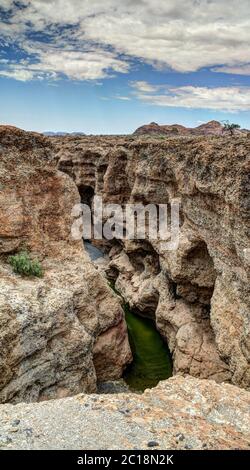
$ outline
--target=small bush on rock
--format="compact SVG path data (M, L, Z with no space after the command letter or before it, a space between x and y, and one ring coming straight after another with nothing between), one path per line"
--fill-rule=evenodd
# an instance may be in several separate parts
M12 267L14 272L20 274L24 276L31 276L42 277L43 273L42 268L39 261L36 259L32 260L29 254L25 251L23 251L15 255L9 257L9 262Z

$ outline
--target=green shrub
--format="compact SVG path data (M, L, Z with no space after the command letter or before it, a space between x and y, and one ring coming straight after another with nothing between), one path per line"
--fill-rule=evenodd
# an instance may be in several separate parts
M43 273L42 268L39 261L36 259L32 260L29 254L25 251L23 251L15 255L9 257L9 262L12 267L14 272L20 274L24 276L31 276L42 277Z
M241 126L239 124L228 122L230 121L223 121L223 125L224 125L223 131L229 132L231 136L233 136L235 132L235 130L240 129Z

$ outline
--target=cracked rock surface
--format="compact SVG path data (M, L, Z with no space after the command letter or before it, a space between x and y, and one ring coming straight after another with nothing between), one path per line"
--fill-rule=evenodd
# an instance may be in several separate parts
M156 388L145 391L143 395L121 393L116 395L79 395L72 397L33 404L0 405L0 448L5 449L120 449L147 449L151 448L166 449L248 449L250 445L249 392L227 384L217 384L213 381L196 379L191 377L184 378L179 376L160 383Z

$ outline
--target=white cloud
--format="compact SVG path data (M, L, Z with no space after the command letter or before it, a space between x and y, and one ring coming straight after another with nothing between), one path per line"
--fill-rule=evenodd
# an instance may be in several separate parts
M9 77L7 78L12 78L19 81L28 81L33 79L34 77L34 73L31 71L25 69L19 68L17 68L13 70L9 69L10 70L0 70L0 76Z
M242 0L236 4L235 0L206 1L180 0L167 1L163 0L147 0L136 5L123 5L112 12L107 10L92 17L86 17L80 22L85 37L91 40L99 41L103 44L112 45L116 50L132 56L139 57L159 67L169 67L180 72L195 71L202 67L210 67L218 64L233 65L249 62L250 56L249 44L250 40L250 27L249 23L250 5L249 0Z
M5 70L0 71L0 75L8 76L23 81L35 78L44 78L57 79L62 74L71 79L76 80L94 80L104 78L111 75L115 72L124 73L128 72L128 64L117 58L115 54L107 51L101 50L97 48L86 52L51 49L47 51L40 51L37 53L38 61L34 63L24 60L17 64L12 62L6 65Z
M10 23L0 22L1 34L13 44L14 40L28 55L32 51L37 57L37 68L47 73L55 72L59 77L62 72L70 78L80 80L102 78L114 73L121 72L126 73L129 69L129 57L136 57L158 68L171 68L180 72L195 71L203 67L212 67L214 71L223 71L227 73L250 74L249 66L250 60L250 4L249 0L169 0L125 0L121 1L113 0L70 0L22 0L23 9L17 8L12 0L1 0L2 9L13 8ZM48 42L47 46L35 38L28 38L28 32L37 33L46 33ZM30 70L30 63L25 66ZM146 86L142 80L141 87ZM143 91L150 93L154 90Z
M179 107L197 109L208 109L231 112L244 111L250 111L250 87L218 87L214 88L189 86L175 87L159 85L158 92L151 94L140 91L140 84L137 90L134 84L134 93L137 98L138 99L148 104L164 107Z
M10 0L1 0L1 8L6 9L8 9L12 7L14 3L14 1Z
M146 93L151 93L157 91L159 87L156 86L148 83L149 82L143 81L133 81L135 82L131 82L131 86L141 92Z
M212 70L216 72L231 74L245 75L249 75L250 77L250 64L243 64L245 65L233 66L225 66L213 68Z
M129 101L132 99L130 97L126 96L117 95L116 94L115 99L118 99L124 101Z
M118 59L113 53L106 51L96 49L96 50L86 52L74 51L53 51L55 50L40 53L40 63L31 66L33 70L35 69L46 72L53 72L57 74L63 73L64 74L71 79L80 80L87 80L98 79L106 77L109 69L116 72L125 73L128 69L128 65L124 62Z

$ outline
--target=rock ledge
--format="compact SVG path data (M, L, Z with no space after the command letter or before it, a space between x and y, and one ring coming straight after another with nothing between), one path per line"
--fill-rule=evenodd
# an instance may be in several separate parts
M196 379L191 377L176 376L159 384L155 389L148 390L142 395L127 393L115 395L83 395L33 404L0 405L0 445L2 449L82 449L86 450L99 449L150 449L152 441L158 449L247 449L250 445L249 431L250 427L249 411L250 405L250 393L229 384L217 384L213 381Z

